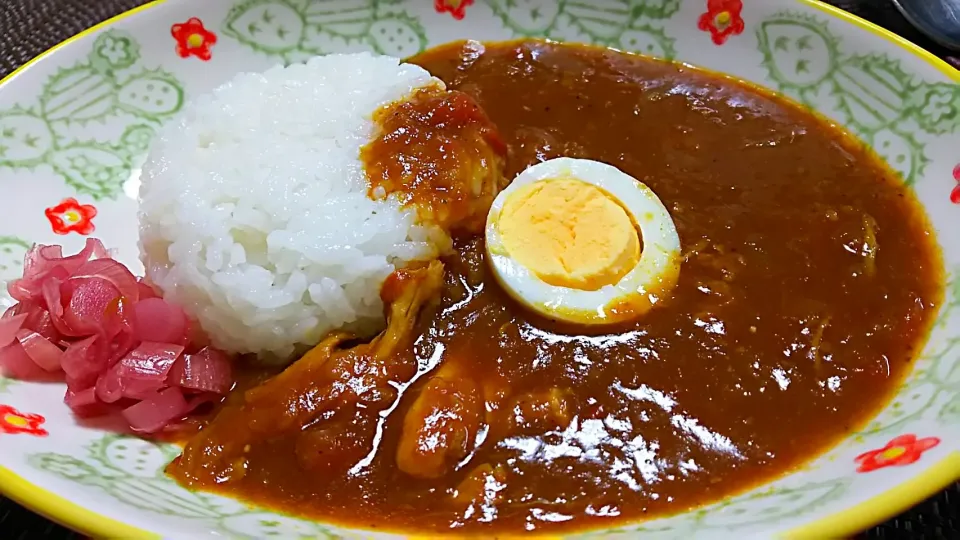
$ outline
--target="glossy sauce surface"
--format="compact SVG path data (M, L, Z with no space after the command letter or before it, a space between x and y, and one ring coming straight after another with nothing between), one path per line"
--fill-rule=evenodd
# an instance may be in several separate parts
M456 255L446 258L441 300L417 320L412 345L389 361L405 369L382 404L351 403L347 421L331 415L335 445L357 444L361 451L336 449L344 462L313 469L303 458L303 433L325 419L248 444L243 474L218 483L196 461L176 462L169 471L187 485L221 491L297 514L367 528L490 535L603 527L680 511L727 496L784 473L816 455L862 423L886 402L922 345L941 295L940 260L927 224L914 199L876 159L832 127L790 103L712 74L615 52L577 46L525 42L486 45L456 44L429 51L412 60L478 102L508 144L508 178L538 160L564 155L610 162L649 185L672 213L686 254L673 296L631 325L600 331L560 326L533 316L507 298L487 270L480 239L467 236L456 241ZM238 430L208 436L208 449L228 448ZM239 389L230 403L243 402Z
M369 183L369 197L379 198L385 195L396 195L403 204L418 204L421 219L428 219L442 228L455 234L475 234L482 231L492 200L503 186L502 162L507 149L496 128L475 101L467 94L456 91L443 91L439 88L426 88L407 100L382 107L373 117L380 133L360 151Z

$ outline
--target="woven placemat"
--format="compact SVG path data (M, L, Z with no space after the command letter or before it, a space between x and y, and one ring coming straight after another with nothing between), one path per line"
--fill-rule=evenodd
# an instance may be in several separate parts
M4 76L52 46L106 19L145 3L143 0L0 0L0 77ZM960 481L951 487L895 518L864 533L863 538L897 539L901 538L960 539ZM79 536L31 512L0 496L0 538L7 540L80 540ZM859 15L897 33L960 66L960 62L946 50L931 42L910 26L888 0L836 0L828 2Z

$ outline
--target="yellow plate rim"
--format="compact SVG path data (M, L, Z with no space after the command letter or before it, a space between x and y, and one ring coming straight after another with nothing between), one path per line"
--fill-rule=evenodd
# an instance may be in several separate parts
M900 485L858 504L784 533L784 538L843 538L857 533L897 514L943 489L960 478L960 452L953 452L942 460ZM96 538L156 539L162 536L132 526L96 513L27 481L6 467L0 466L0 493L21 505L71 529ZM911 53L935 68L950 80L960 83L960 72L939 57L898 35L849 12L816 0L795 0L800 3L867 31ZM108 19L50 48L0 80L1 87L23 72L60 49L117 22L163 4L167 0L154 0L148 3Z

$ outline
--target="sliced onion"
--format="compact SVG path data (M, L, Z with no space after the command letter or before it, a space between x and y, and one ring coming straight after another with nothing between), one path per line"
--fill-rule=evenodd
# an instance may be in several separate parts
M136 345L135 333L129 315L130 309L121 297L116 303L112 304L104 319L104 326L101 330L101 339L96 353L103 366L100 377L96 382L98 398L108 403L113 403L123 397L123 385L121 379L121 372L120 360L128 355Z
M78 391L68 391L65 397L65 401L72 409L76 406L88 406L99 402L93 388L87 388L89 389Z
M49 271L52 267L56 266L57 262L63 259L62 246L56 245L45 245L35 244L26 254L24 258L24 278L29 279L40 275Z
M123 265L113 259L105 258L90 261L83 264L67 281L65 285L69 284L75 280L83 282L88 279L96 278L107 281L119 292L118 296L122 296L132 302L138 302L140 290L136 277Z
M42 379L46 377L46 372L37 365L26 352L20 342L16 340L0 350L0 375L12 378L26 380L31 380Z
M103 325L103 320L109 306L121 296L117 288L107 280L99 278L72 278L61 285L61 293L70 300L63 313L63 321L73 331L74 335L83 337L96 334Z
M65 267L71 274L76 272L83 264L91 260L109 257L109 252L97 238L87 238L83 249L75 255L62 257L62 247L55 251L50 251L51 255L61 254L60 258L52 257L46 257L47 253L41 252L41 256L43 256L50 262L56 265Z
M88 260L104 258L113 258L111 251L106 248L98 238L87 238L84 251L88 252L87 259Z
M93 336L83 340L71 343L64 352L60 360L61 366L67 377L68 387L75 390L84 389L92 389L96 383L99 376L106 368L103 356L97 354L98 350L95 346L98 336Z
M180 307L158 298L149 298L139 302L133 306L133 318L138 338L144 341L148 341L164 343L183 343L187 332L187 317Z
M37 266L44 266L48 267L54 265L64 259L63 253L61 245L48 245L37 244L33 248L27 255L25 267L25 273L29 273L34 266L33 262L38 262ZM46 270L46 267L41 270Z
M22 379L44 379L47 372L63 371L67 384L65 403L79 416L94 416L120 410L134 430L154 433L203 404L222 399L232 385L230 361L223 352L206 346L207 341L180 307L165 302L153 288L114 259L97 239L88 239L83 251L64 258L61 246L35 245L25 256L23 277L8 284L8 292L20 302L4 312L0 320L0 373ZM191 352L200 350L188 356L182 356L188 345Z
M33 277L27 277L9 282L7 288L9 294L20 302L25 302L43 304L44 300L43 291L43 285L47 282L53 280L59 283L66 279L70 276L70 271L66 268L62 266L50 266L47 270Z
M109 253L97 238L87 238L84 248L78 253L72 256L64 257L62 253L62 247L58 245L36 245L27 252L24 261L24 279L30 279L37 278L49 272L58 267L64 269L67 274L73 274L85 263L92 260L108 257Z
M7 317L5 312L4 318L0 319L0 347L4 347L13 341L24 322L27 317L27 314L14 315Z
M118 365L109 369L96 380L95 388L95 392L98 399L106 403L115 403L123 397L123 392L124 388L121 379Z
M231 365L226 354L211 347L206 347L194 355L185 355L177 360L170 372L168 381L172 384L187 389L208 392L223 395L229 391L233 383L231 372Z
M56 280L48 280L42 284L43 298L47 310L53 319L62 319L63 313L63 306L61 301L60 282Z
M172 387L161 391L150 397L126 409L121 413L132 429L137 432L146 433L155 433L161 430L169 424L186 416L192 409L179 388Z
M71 328L64 320L64 310L60 288L62 281L54 275L62 272L62 269L56 268L51 274L42 284L43 302L50 316L51 321L57 330L61 334L68 337L87 337Z
M138 278L137 282L139 290L139 297L141 301L146 299L153 298L159 298L160 296L155 289L146 282L141 278Z
M63 352L58 346L52 343L39 334L30 330L22 329L16 336L28 356L39 366L47 372L52 373L62 370L60 362Z
M63 337L54 325L50 314L40 306L35 306L27 310L27 317L22 327L36 332L53 343L60 345L63 341Z
M12 306L8 307L4 312L2 317L0 319L6 319L14 317L18 315L27 314L32 306L27 303L17 303Z
M127 371L125 375L137 376L165 380L174 362L184 350L183 346L164 343L150 342L143 342L119 362Z
M109 412L109 406L98 399L94 388L92 387L78 391L68 389L64 399L65 404L71 409L73 413L79 417L86 418L100 416Z
M167 379L171 369L177 359L183 351L182 346L150 342L144 342L129 353L107 372L106 377L117 377L104 383L107 398L113 399L113 384L119 384L120 397L142 399L154 393L167 386Z
M11 297L19 302L27 302L39 299L42 295L40 288L42 282L33 280L21 279L8 281L6 288L8 293Z
M137 335L132 313L133 309L131 303L121 296L110 304L105 314L101 330L103 353L106 358L106 366L112 366L129 353L139 342Z

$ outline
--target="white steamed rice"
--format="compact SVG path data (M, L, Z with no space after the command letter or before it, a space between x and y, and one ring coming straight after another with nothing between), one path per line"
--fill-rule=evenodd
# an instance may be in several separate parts
M142 172L140 216L141 251L148 278L162 290L165 298L181 305L198 320L216 346L232 352L287 356L299 347L312 345L333 329L344 328L363 333L372 333L383 325L383 307L379 297L381 282L400 265L435 257L448 239L436 230L416 224L414 210L401 208L394 199L374 201L367 197L367 182L358 153L375 132L371 116L378 107L407 97L418 87L441 83L417 66L399 63L398 59L362 53L317 57L304 64L273 68L262 74L243 74L188 105L181 118L165 126L155 141Z

